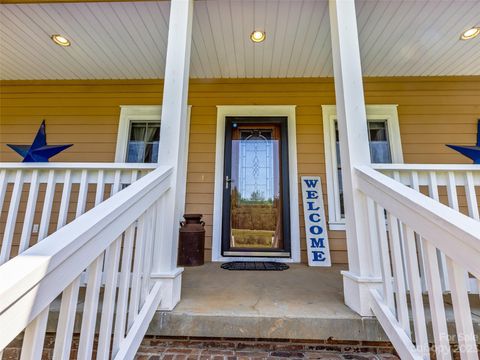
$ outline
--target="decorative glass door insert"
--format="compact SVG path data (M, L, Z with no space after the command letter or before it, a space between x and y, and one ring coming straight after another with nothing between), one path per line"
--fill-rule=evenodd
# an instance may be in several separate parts
M276 118L229 118L227 121L225 163L223 237L223 256L289 256L290 247L289 238L288 185L288 171L286 133L286 119Z

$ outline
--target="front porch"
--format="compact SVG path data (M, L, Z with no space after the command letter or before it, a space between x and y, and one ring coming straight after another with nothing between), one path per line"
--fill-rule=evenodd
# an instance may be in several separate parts
M479 12L479 4L400 3L345 0L313 1L248 1L175 0L100 4L1 5L8 17L0 14L2 22L22 30L21 40L30 44L30 51L8 39L3 62L7 71L2 91L2 143L25 144L38 117L45 116L54 129L55 141L77 143L60 163L23 164L12 154L1 151L0 179L0 353L15 337L22 335L21 359L41 359L47 332L54 332L53 359L71 358L73 345L78 345L77 359L133 359L145 335L192 337L366 341L391 341L402 359L452 359L452 343L459 346L462 359L478 360L480 259L480 168L445 147L446 142L470 144L478 116L479 74L475 46L459 40L460 31L480 29L461 15ZM184 213L204 213L207 265L185 269L178 266L179 223ZM219 262L233 259L287 261L292 268L282 272L233 272L219 269ZM77 39L50 59L50 37L40 37L60 23ZM415 36L425 27L446 41L426 39L422 50ZM303 176L316 178L315 191L300 187ZM254 150L233 151L234 145L251 139ZM442 13L457 24L448 27L431 14ZM265 44L254 43L253 33L268 34ZM325 261L322 268L306 267L307 260ZM96 24L98 37L86 32L85 24ZM247 71L234 74L224 69L234 65ZM395 31L385 31L388 21L390 15ZM218 72L201 71L218 63ZM87 61L91 54L103 64ZM138 60L142 69L131 72Z
M220 269L220 263L209 263L201 267L186 268L183 276L182 299L172 312L157 312L151 323L147 334L169 336L278 339L328 339L389 341L378 322L373 318L365 319L354 312L344 304L341 272L346 266L337 265L327 269L312 268L302 264L291 264L289 269L281 272L231 271Z
M345 344L390 342L376 317L362 317L345 305L341 271L346 269L344 265L335 265L327 269L320 269L301 264L291 264L289 269L281 272L231 271L221 269L220 263L207 263L202 266L185 268L182 279L181 300L172 311L156 311L146 332L146 336L173 338L195 338L267 340L288 339L295 341L315 341L344 342ZM477 334L480 327L480 299L477 294L472 293L469 297L471 315ZM449 333L455 333L455 317L450 295L446 294L444 298L447 326ZM46 330L55 334L62 300L58 298L50 308L49 324ZM75 333L81 333L80 325L85 303L85 291L81 288L77 310ZM432 321L426 293L424 297L426 320L429 342L433 344ZM412 327L415 319L410 315L409 320ZM99 301L100 310L104 301ZM475 341L480 345L480 338ZM409 302L410 313L412 308Z

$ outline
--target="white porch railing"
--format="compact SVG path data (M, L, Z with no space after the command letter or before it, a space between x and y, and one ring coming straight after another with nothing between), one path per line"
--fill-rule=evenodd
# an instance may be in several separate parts
M118 359L133 358L155 311L160 303L161 283L150 278L153 254L159 241L165 213L164 204L165 195L171 186L171 168L160 167L58 230L0 267L0 353L15 337L24 332L21 359L41 359L50 306L61 294L61 302L54 348L53 359L69 359L78 304L82 305L78 359L91 359L93 349L97 354L97 359L113 358ZM84 298L79 296L80 278L86 268L87 282ZM113 185L119 189L122 177L114 170L116 180ZM82 185L87 183L88 173L81 171ZM98 345L94 350L94 336L98 325ZM101 289L102 272L105 279L105 287ZM92 178L98 177L102 170L98 170Z
M428 297L428 302L437 359L451 359L450 340L458 343L462 359L479 359L467 287L467 272L471 274L476 280L480 279L480 222L461 213L398 182L369 167L357 167L355 171L359 189L368 199L368 215L374 255L372 258L378 259L383 279L383 290L372 289L372 310L400 355L401 359L430 359L426 317L419 264L423 266ZM447 277L445 280L450 293L456 330L456 334L448 331L446 311L438 260L438 254L444 254ZM414 323L411 328L410 315ZM453 184L449 184L451 192Z
M427 164L379 164L374 166L375 169L411 188L426 195L435 200L480 222L479 210L480 198L480 166L476 165ZM441 279L442 288L446 293L450 290L448 284L448 274L445 255L439 252L440 275ZM480 289L479 283L471 275L467 285L467 287L470 293L479 293ZM422 290L426 291L425 275L423 262L419 264L420 268L420 275L422 279ZM422 244L418 244L420 254L423 251Z
M93 207L120 190L143 176L155 168L156 164L89 163L49 163L45 164L25 163L0 163L0 239L1 243L0 260L0 265L17 255Z

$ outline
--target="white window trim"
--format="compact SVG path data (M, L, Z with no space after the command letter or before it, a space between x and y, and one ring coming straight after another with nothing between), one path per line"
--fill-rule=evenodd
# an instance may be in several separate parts
M213 217L212 250L212 261L226 261L230 260L241 261L276 261L296 263L300 262L300 234L299 215L297 161L296 130L295 105L265 106L254 106L242 105L240 106L217 106L217 124L215 168L214 204ZM286 258L230 257L222 257L221 252L222 220L222 211L224 167L225 125L225 121L227 116L286 116L288 119L288 140L289 172L291 245L291 258Z
M121 105L120 117L117 135L117 139L115 157L115 162L126 163L126 158L130 125L131 121L161 121L161 115L162 107L159 105Z
M121 105L121 107L117 137L115 157L115 162L122 163L126 162L130 124L133 121L161 121L162 105ZM184 147L185 149L185 153L188 154L189 136L190 130L190 126L191 104L188 108L186 128L186 134ZM186 173L188 155L185 158L185 175Z
M335 128L334 123L337 117L335 105L322 105L324 140L327 187L328 210L329 220L328 222L330 230L345 230L345 218L341 218L338 178L336 174L336 165L337 163L335 141ZM366 105L367 120L387 120L387 127L389 140L391 148L392 163L403 163L403 155L400 132L397 108L398 105Z

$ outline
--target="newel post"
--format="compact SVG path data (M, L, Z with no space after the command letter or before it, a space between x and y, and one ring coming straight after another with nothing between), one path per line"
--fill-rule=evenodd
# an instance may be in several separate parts
M188 92L193 9L193 0L171 0L169 27L164 84L161 121L161 131L158 161L160 165L173 167L171 187L159 205L157 211L155 238L155 247L153 258L152 278L163 283L163 293L160 308L166 310L172 310L180 299L182 268L177 268L177 255L179 222L184 210L186 182L185 165L187 157L186 150L188 105Z
M339 132L343 187L346 218L346 230L349 270L343 272L344 292L345 303L360 315L367 316L371 315L370 304L370 288L379 286L381 282L381 275L378 271L371 256L371 240L367 212L367 201L364 195L358 190L354 167L360 165L371 165L368 138L365 102L364 97L355 5L354 0L329 0L329 6L336 101L337 117Z

